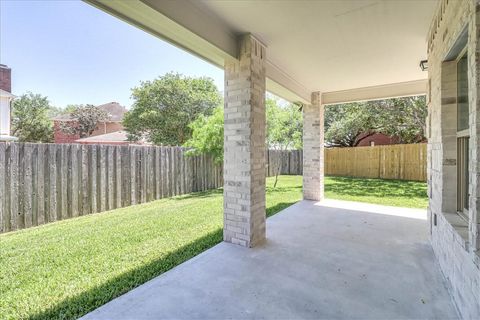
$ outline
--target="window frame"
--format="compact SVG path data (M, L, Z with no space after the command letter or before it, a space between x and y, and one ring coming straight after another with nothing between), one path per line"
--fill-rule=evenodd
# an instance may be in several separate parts
M469 158L470 124L469 119L467 128L456 132L457 162L456 160L457 170L456 194L457 206L457 214L468 222L469 218L469 180L470 176L469 169ZM457 78L456 82L457 92L457 129L458 131L458 110L459 106L458 83L458 62L465 57L468 59L468 46L465 46L459 53L455 60L455 63L457 67ZM470 108L469 96L467 96L468 111ZM467 71L467 86L469 85L468 80L468 68Z

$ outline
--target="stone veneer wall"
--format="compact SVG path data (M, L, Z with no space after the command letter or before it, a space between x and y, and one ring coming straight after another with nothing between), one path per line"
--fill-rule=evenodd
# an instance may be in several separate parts
M480 146L478 139L480 122L478 110L480 106L477 96L479 47L478 36L479 6L476 0L441 0L432 22L428 40L429 86L427 95L429 112L428 121L428 193L430 198L429 209L429 217L432 246L442 271L447 279L448 286L462 318L473 319L480 319L480 254L478 216L477 211L480 204L480 170L479 166ZM465 30L469 31L467 40L469 67L470 131L470 157L469 169L470 173L469 190L470 215L468 223L455 213L456 207L456 67L454 62L445 62L446 58Z
M241 40L239 45L240 51L238 60L227 62L225 66L224 147L224 240L233 243L244 246L251 247L263 241L266 235L266 215L265 188L266 172L265 168L266 156L266 147L265 143L266 129L265 95L266 81L266 47L250 35L245 35Z
M311 105L304 105L303 110L303 120L304 124L303 141L303 197L307 200L314 200L318 201L323 199L324 195L324 149L323 145L324 141L324 107L321 102L321 92L314 92L312 95L312 101Z

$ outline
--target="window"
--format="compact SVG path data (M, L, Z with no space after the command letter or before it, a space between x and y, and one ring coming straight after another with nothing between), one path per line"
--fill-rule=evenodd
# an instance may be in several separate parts
M457 178L458 176L457 185L457 209L459 213L465 217L468 217L468 187L469 181L468 164L469 158L468 153L469 137L458 137L457 140L457 151L458 155L457 164Z
M468 69L467 52L463 51L457 60L457 210L460 215L468 219L469 199L468 189L469 183L469 172L468 168L469 158L469 107L468 84Z
M469 128L469 116L468 93L468 72L467 53L465 52L457 62L457 132L462 131Z

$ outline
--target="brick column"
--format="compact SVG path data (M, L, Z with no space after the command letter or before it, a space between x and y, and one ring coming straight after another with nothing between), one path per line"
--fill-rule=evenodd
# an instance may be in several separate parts
M324 149L323 145L324 141L324 108L321 102L321 92L313 92L311 105L305 105L303 108L303 169L303 198L306 200L314 200L319 201L323 199L324 195Z
M224 241L248 247L253 247L265 239L266 229L265 224L266 216L265 193L265 145L266 125L265 102L265 75L266 47L250 35L244 35L239 44L239 60L225 62L224 157Z

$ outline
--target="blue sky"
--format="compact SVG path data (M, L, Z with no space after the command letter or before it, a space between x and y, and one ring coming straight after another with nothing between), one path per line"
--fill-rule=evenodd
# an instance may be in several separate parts
M127 107L131 106L130 89L138 85L141 80L151 80L170 71L177 72L193 76L207 76L213 78L219 90L223 90L223 70L115 18L85 3L78 1L36 1L0 0L0 63L5 64L12 68L12 92L17 95L30 91L47 96L52 104L58 107L64 107L69 104L100 104L116 100Z

